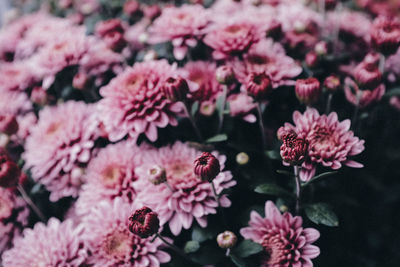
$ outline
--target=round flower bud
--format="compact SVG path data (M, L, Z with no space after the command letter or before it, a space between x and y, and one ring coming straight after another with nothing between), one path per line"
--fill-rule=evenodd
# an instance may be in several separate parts
M247 79L245 85L246 90L248 94L258 101L263 100L265 100L270 91L271 91L272 87L270 78L263 72L259 73L252 73L247 76Z
M337 76L333 75L331 75L327 77L324 82L324 87L327 88L328 91L335 92L340 86L341 85L340 80Z
M383 54L386 55L394 54L397 50L400 45L400 21L397 19L380 16L373 21L372 26L370 30L371 40L372 45L379 51Z
M317 66L318 64L318 55L313 51L307 53L305 58L305 62L308 67L313 68Z
M300 165L305 159L305 157L307 153L308 146L308 142L303 138L298 138L296 134L292 133L292 134L285 135L283 138L283 143L280 148L280 154L283 160L284 161L289 164L294 166L296 165Z
M37 86L33 88L31 92L30 100L34 103L41 106L45 105L48 101L48 97L46 91L43 87L39 86Z
M17 185L19 177L20 177L20 170L16 163L15 163L11 160L5 155L0 155L0 187L7 188L12 187Z
M129 16L130 16L134 15L140 11L140 5L137 1L133 0L126 1L123 7L123 12Z
M382 82L382 75L378 68L377 64L361 62L359 65L357 65L354 71L354 77L360 88L361 89L373 90L374 89Z
M306 79L298 79L296 82L295 89L296 95L299 101L307 105L310 105L318 101L319 97L320 97L321 91L320 82L315 78L310 78Z
M218 159L210 153L208 152L203 152L194 162L195 167L194 168L194 172L197 176L201 178L202 181L206 181L210 182L219 174L220 170L220 164Z
M129 229L132 233L137 235L141 237L142 238L146 238L152 235L157 233L159 228L159 223L158 214L154 212L149 208L147 207L143 207L143 208L136 210L129 218Z
M148 169L148 177L149 181L155 185L158 185L162 183L166 182L166 173L165 169L157 165L154 166Z
M236 162L240 165L244 165L248 163L249 159L249 158L248 154L244 152L241 152L236 155Z
M0 115L0 133L3 133L7 135L11 135L15 134L18 130L18 123L15 116L7 114L5 115Z
M283 213L288 211L289 210L288 206L284 205L281 205L279 208L280 211L283 212Z
M226 85L230 84L234 81L235 77L234 73L232 68L228 66L221 66L216 69L216 80L221 84L226 84Z
M203 101L200 106L199 112L203 115L208 117L213 115L215 111L216 107L214 103L215 102L209 101Z
M224 249L228 249L234 247L237 242L237 237L233 232L229 231L224 231L224 232L219 234L217 237L217 242L219 247Z
M162 89L164 94L167 98L173 102L182 101L186 100L186 96L189 91L189 87L185 79L184 79L180 77L175 78L173 77L169 77L166 81Z
M86 74L81 72L76 74L75 74L73 78L73 82L72 83L73 87L80 90L85 89L88 83L88 78Z

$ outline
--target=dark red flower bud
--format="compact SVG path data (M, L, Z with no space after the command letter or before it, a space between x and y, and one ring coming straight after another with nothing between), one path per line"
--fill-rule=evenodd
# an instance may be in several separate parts
M283 137L283 143L280 148L280 154L283 160L291 165L300 165L305 159L307 152L308 146L308 142L303 138L298 138L296 134L292 133L288 134Z
M324 82L324 87L328 90L332 92L334 92L339 88L341 84L340 80L337 76L333 75L331 75L327 77Z
M95 31L96 35L102 37L106 36L108 33L113 32L118 32L122 34L124 33L124 28L120 19L109 19L111 20L101 21L96 24Z
M123 12L126 14L130 16L134 15L140 11L140 3L139 5L138 1L132 0L126 1L123 7Z
M105 35L103 38L104 41L111 50L118 52L122 50L125 46L126 45L126 41L123 34L115 31L116 32L111 32Z
M272 88L271 80L270 79L266 73L262 72L260 73L252 73L247 76L247 80L245 85L247 93L251 96L256 100L265 100Z
M189 88L187 83L186 80L180 77L171 77L166 80L166 81L163 87L162 88L164 95L169 99L174 102L179 101L184 101L186 98L187 93L189 92Z
M48 96L46 91L43 87L39 86L37 86L32 89L32 90L30 98L31 101L36 104L42 106L48 103Z
M201 178L202 181L206 181L211 182L220 172L220 164L218 159L210 153L208 152L203 152L194 162L195 167L194 168L194 172L197 176Z
M370 32L371 38L371 42L374 47L383 54L386 55L394 54L400 46L400 21L397 19L380 16L374 20Z
M216 69L216 80L221 84L231 84L233 81L234 83L235 76L232 68L228 66L221 66Z
M18 130L18 123L14 115L6 114L4 115L0 115L0 133L3 133L7 135L11 135L15 134Z
M143 208L136 210L133 215L130 216L129 221L129 229L132 233L137 235L141 237L142 238L146 238L152 235L157 233L159 228L159 223L158 214L154 212L149 208L147 207L143 207Z
M20 170L16 163L15 163L5 155L0 155L0 187L9 188L17 185L20 174Z
M299 101L307 105L310 105L318 101L319 97L320 97L321 91L320 82L315 78L310 78L306 79L298 79L296 82L295 89L296 95Z
M377 65L372 63L361 62L355 69L354 72L354 77L360 88L360 89L365 90L365 89L370 90L372 90L376 88L382 81L382 75L380 71L379 70Z
M313 68L317 66L318 64L318 55L313 51L306 53L305 61L306 65L310 68Z

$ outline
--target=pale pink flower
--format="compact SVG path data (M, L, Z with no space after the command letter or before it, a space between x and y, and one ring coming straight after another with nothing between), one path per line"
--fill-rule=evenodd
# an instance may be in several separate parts
M2 63L0 66L0 90L6 90L10 91L17 90L22 91L26 89L33 84L36 80L33 73L34 72L32 66L29 62L25 60L26 61L16 61L9 63Z
M181 71L182 76L187 80L190 90L188 98L194 101L214 101L222 90L222 86L216 79L215 73L217 68L215 63L203 61L192 61L187 63Z
M282 26L282 30L285 32L294 31L300 32L304 30L309 24L313 24L317 26L321 25L323 20L322 16L316 11L308 7L299 1L285 1L285 2L277 6L275 10L275 15L276 19L280 22Z
M175 144L155 150L150 150L142 154L144 164L136 169L136 173L138 176L137 187L140 191L137 197L137 201L142 204L149 207L158 213L161 224L169 223L170 230L174 235L178 235L182 229L190 229L194 219L203 227L207 227L207 215L216 213L217 204L210 183L202 180L194 174L194 162L201 152L184 143L176 142ZM236 181L232 180L232 175L230 171L224 171L226 158L227 157L213 153L218 159L220 163L221 171L213 181L218 195L224 190L235 185ZM168 186L164 183L159 185L155 185L150 182L147 175L149 168L155 165L165 168ZM220 203L222 207L228 207L232 204L224 193L220 198Z
M399 111L400 111L400 97L398 96L394 96L390 98L390 103L392 106L393 107Z
M141 155L144 149L142 145L141 149L131 142L124 141L116 144L109 145L105 148L100 150L96 156L91 160L85 172L85 176L86 184L83 185L76 205L77 212L82 214L88 212L102 200L107 200L110 202L117 197L123 198L125 202L132 203L136 196L136 191L133 184L136 179L135 168L141 164Z
M0 249L0 255L7 249L11 248L13 239L17 237L21 234L22 230L28 223L28 219L29 211L25 202L21 197L16 196L14 192L10 189L0 188Z
M16 239L14 243L14 247L3 254L2 260L5 267L12 266L79 266L83 264L87 256L87 251L81 236L84 229L80 226L75 226L71 220L61 222L55 218L51 218L46 225L40 222L35 225L33 229L26 228L23 233L23 237Z
M251 97L246 93L237 93L239 94L234 94L230 95L227 99L229 106L230 115L234 117L238 116L242 118L246 121L252 123L256 122L257 120L256 116L251 112L255 110L257 104L255 103L254 102L252 97Z
M0 88L0 113L7 113L15 115L28 111L32 108L32 104L29 100L27 96L24 92L15 91L1 90Z
M56 201L60 198L70 196L77 197L80 187L83 182L83 169L89 161L94 144L99 134L97 129L98 123L93 117L94 106L79 102L70 101L54 107L47 106L39 112L39 119L37 124L31 130L31 134L26 140L25 151L22 155L26 162L25 168L30 169L34 180L44 185L51 192L50 197L50 201Z
M311 244L320 237L320 233L315 228L303 228L303 219L299 216L294 216L287 212L282 215L272 201L265 202L265 218L262 218L257 212L252 211L250 215L249 227L241 228L240 233L245 239L249 239L263 246L265 256L261 266L266 267L312 267L313 264L311 260L317 257L320 253L320 249L316 246Z
M350 167L359 168L363 167L363 165L347 158L360 154L364 149L364 140L359 140L350 129L350 120L345 120L339 123L337 113L333 112L328 115L320 115L316 109L312 108L307 108L303 115L296 110L293 114L293 119L295 126L289 123L285 123L284 130L289 131L294 131L299 138L305 138L309 143L306 161L302 164L302 168L300 172L300 176L303 181L307 181L315 175L316 164L321 164L325 167L329 167L335 170L341 168L343 164Z
M179 60L183 59L187 52L188 47L195 47L199 39L204 34L204 30L208 24L210 20L208 11L200 5L183 5L179 7L166 7L161 14L153 23L149 29L150 36L149 43L157 43L171 41L174 47L174 57Z
M88 245L91 255L86 262L96 267L111 266L125 266L140 267L144 266L155 267L163 263L170 262L171 256L160 249L163 248L163 243L158 237L152 242L153 237L142 238L130 232L128 227L129 223L129 216L135 211L137 207L129 203L124 202L121 198L116 198L113 202L103 201L87 216L83 217L82 225L85 227L84 238Z
M294 85L295 81L291 80L302 72L302 68L291 57L287 56L284 48L278 43L274 43L272 39L264 39L252 46L246 54L244 54L242 60L236 59L232 60L229 64L233 67L236 77L240 83L245 83L248 75L252 73L256 73L265 72L270 78L274 88L284 85Z
M117 141L128 135L135 141L142 132L147 136L149 140L154 142L158 137L157 128L163 128L169 125L177 126L175 114L180 111L181 107L180 103L173 103L163 94L161 89L166 79L175 75L175 66L170 66L166 60L150 61L141 63L137 63L132 67L127 68L125 71L110 81L110 83L100 89L100 94L104 97L99 104L99 113L111 141Z
M37 118L35 114L32 112L30 112L25 114L17 116L18 128L18 132L10 138L17 143L23 144L25 140L30 134L31 129L35 126L37 122Z
M327 29L332 32L339 31L340 36L345 39L350 41L356 39L361 39L365 41L365 42L369 42L370 38L371 21L369 17L365 13L347 10L340 12L330 12L328 15L327 25Z
M371 90L361 90L355 81L348 77L345 78L344 90L347 101L348 101L352 104L361 108L364 108L372 104L380 101L384 94L386 90L385 91L385 86L383 83L378 85L377 87Z

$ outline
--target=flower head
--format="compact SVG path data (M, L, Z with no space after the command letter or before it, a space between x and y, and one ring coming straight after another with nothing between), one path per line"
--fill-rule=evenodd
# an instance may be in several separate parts
M374 47L382 53L386 55L394 54L400 46L400 21L395 18L391 18L380 16L373 21L372 26L370 31L371 37L371 41Z
M194 162L195 167L194 168L194 173L201 178L201 180L210 182L219 174L220 170L220 165L218 160L215 156L208 152L203 152Z
M226 249L234 247L237 241L237 237L233 232L229 231L224 231L224 232L219 234L217 237L217 242L220 248Z
M6 188L16 186L18 182L18 179L21 173L19 168L16 163L11 160L7 155L1 154L0 155L0 187Z
M261 73L250 73L247 77L246 83L244 85L246 90L248 94L258 101L266 100L266 98L270 92L272 88L271 83L271 81L268 75L263 72L259 72Z
M180 101L184 101L186 100L186 96L189 91L189 88L187 83L186 80L180 77L175 78L173 77L169 77L166 81L164 87L163 85L162 90L166 97L173 102Z
M346 100L352 104L361 108L364 108L368 106L381 100L386 90L383 83L374 88L370 90L361 90L357 83L353 80L351 78L347 77L344 82L344 89Z
M334 92L340 87L341 83L340 78L334 75L330 75L324 80L324 84L323 84L325 88L332 92Z
M308 144L307 140L303 138L298 138L296 134L292 133L288 134L283 137L283 143L280 148L280 153L283 160L287 163L291 165L299 165L304 161L307 154Z
M296 95L300 102L310 105L318 101L319 98L321 93L321 89L320 82L315 78L310 78L306 79L297 79L295 89Z
M362 62L355 68L354 73L354 77L360 88L361 89L366 90L364 89L370 90L375 89L382 81L382 75L378 68L377 64L366 62Z
M261 266L276 267L289 267L294 266L305 267L313 266L311 260L317 257L320 253L319 248L311 244L318 239L320 235L318 231L312 228L302 228L302 218L298 216L293 216L287 212L282 215L272 201L265 202L265 219L253 210L250 216L249 227L242 228L240 232L243 237L251 240L262 245L264 249L265 258Z
M129 229L132 233L137 235L141 237L142 238L146 238L153 235L157 233L159 228L159 221L157 213L153 212L150 208L146 207L136 210L129 218Z
M70 219L61 223L58 219L52 218L48 221L47 226L42 223L37 223L33 229L26 228L23 233L23 238L16 239L14 243L14 247L3 254L3 263L5 267L12 266L79 266L83 264L87 256L87 252L85 244L81 236L84 229L80 226L76 227Z
M255 103L253 98L247 94L242 92L242 93L235 94L231 94L227 99L229 106L230 115L234 117L238 116L239 117L248 122L253 123L257 120L256 116L251 112L255 110L257 104Z
M132 68L128 68L116 77L108 84L100 89L100 94L104 97L99 104L99 114L111 141L117 141L128 135L136 141L140 134L145 133L150 141L154 141L158 139L157 128L163 128L170 124L178 125L174 115L181 110L179 103L172 103L165 95L161 93L166 80L170 77L175 75L175 68L168 64L166 60L137 63Z
M233 70L230 66L224 65L225 66L221 66L216 69L216 78L219 83L224 84L230 84L234 81L235 77Z
M7 135L11 135L15 134L18 130L18 123L15 116L14 116L10 114L3 114L5 115L0 114L0 133L3 133Z

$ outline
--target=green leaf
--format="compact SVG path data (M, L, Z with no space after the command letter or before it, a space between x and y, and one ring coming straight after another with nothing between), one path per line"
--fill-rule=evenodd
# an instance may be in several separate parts
M273 150L269 150L264 152L267 157L273 160L280 160L281 158L280 154L277 151Z
M238 246L234 248L232 252L239 257L244 258L258 253L262 251L263 249L263 247L261 245L250 240L243 240Z
M213 143L226 141L228 138L229 137L225 134L219 134L217 135L216 135L206 140L207 143Z
M313 182L322 178L330 176L334 174L338 173L338 171L333 171L331 172L325 172L316 176L315 176L310 180L302 185L304 187Z
M186 243L184 247L184 252L187 253L191 253L195 252L199 250L200 246L199 242L193 240L186 242Z
M195 102L194 102L191 108L191 115L194 116L195 116L199 108L199 102L197 101Z
M267 183L266 184L262 184L256 187L254 191L258 193L271 195L276 196L282 196L293 197L293 194L292 194L283 188L275 184Z
M202 228L195 226L192 231L192 240L201 243L207 240L210 240L215 238L218 233L218 231L217 230L212 228L213 227Z
M226 94L223 94L217 98L216 104L216 108L218 111L218 117L221 118L225 109L225 105L224 104L226 100Z
M334 213L329 205L325 203L315 203L317 204L313 204L305 206L305 212L308 218L313 222L317 224L321 224L332 227L337 227L339 224L338 219L335 213Z
M236 266L241 267L246 267L246 263L243 261L244 260L232 254L231 254L229 255L232 261Z

